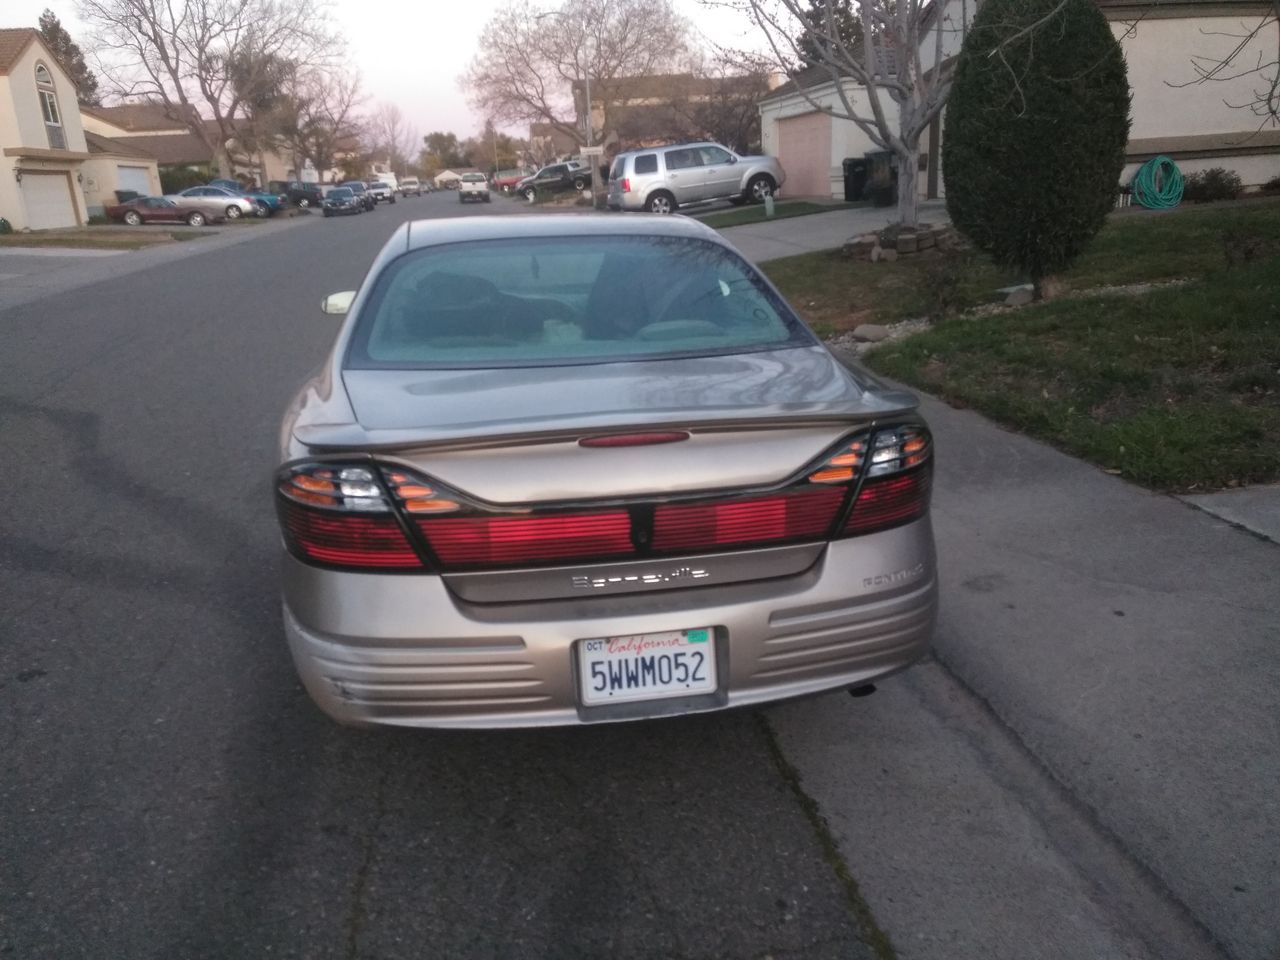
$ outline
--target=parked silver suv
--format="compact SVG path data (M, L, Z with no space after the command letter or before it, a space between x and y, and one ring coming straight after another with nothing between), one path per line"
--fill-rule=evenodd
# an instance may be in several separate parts
M641 210L667 215L683 205L725 199L735 202L761 202L766 195L777 192L785 181L785 174L777 158L762 156L741 157L714 142L682 144L621 153L616 158L610 171L607 205L614 210Z

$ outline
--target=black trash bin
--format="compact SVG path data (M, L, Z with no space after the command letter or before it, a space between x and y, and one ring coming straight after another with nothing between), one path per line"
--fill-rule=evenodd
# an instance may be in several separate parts
M865 196L865 190L869 175L869 161L865 158L844 158L843 163L844 191L844 198L846 202L862 201Z
M874 151L866 154L865 159L869 166L867 183L864 189L864 198L870 200L877 206L892 206L897 204L897 183L898 177L896 156L892 151Z

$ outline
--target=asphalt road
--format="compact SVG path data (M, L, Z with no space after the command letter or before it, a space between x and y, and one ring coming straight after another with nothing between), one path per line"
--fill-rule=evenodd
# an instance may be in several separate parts
M767 723L752 714L513 736L349 731L333 725L312 706L297 682L282 639L276 577L278 542L269 489L279 414L294 388L322 358L337 323L316 309L325 292L353 287L395 224L411 217L525 212L514 201L461 207L453 194L437 194L350 218L306 222L0 311L0 435L4 441L0 579L0 956L20 958L435 957L869 957L848 881L776 758Z

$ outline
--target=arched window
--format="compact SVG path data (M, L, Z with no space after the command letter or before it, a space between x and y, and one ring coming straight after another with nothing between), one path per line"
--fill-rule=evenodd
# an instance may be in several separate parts
M40 104L50 147L54 149L66 149L66 143L58 101L51 72L44 63L37 62L35 69L35 77Z

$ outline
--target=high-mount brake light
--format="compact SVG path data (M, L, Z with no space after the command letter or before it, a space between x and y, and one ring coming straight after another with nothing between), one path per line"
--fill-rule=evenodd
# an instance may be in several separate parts
M656 445L683 441L691 438L687 431L669 431L667 432L650 432L623 434L617 434L583 438L578 441L579 446L586 448L605 448Z

